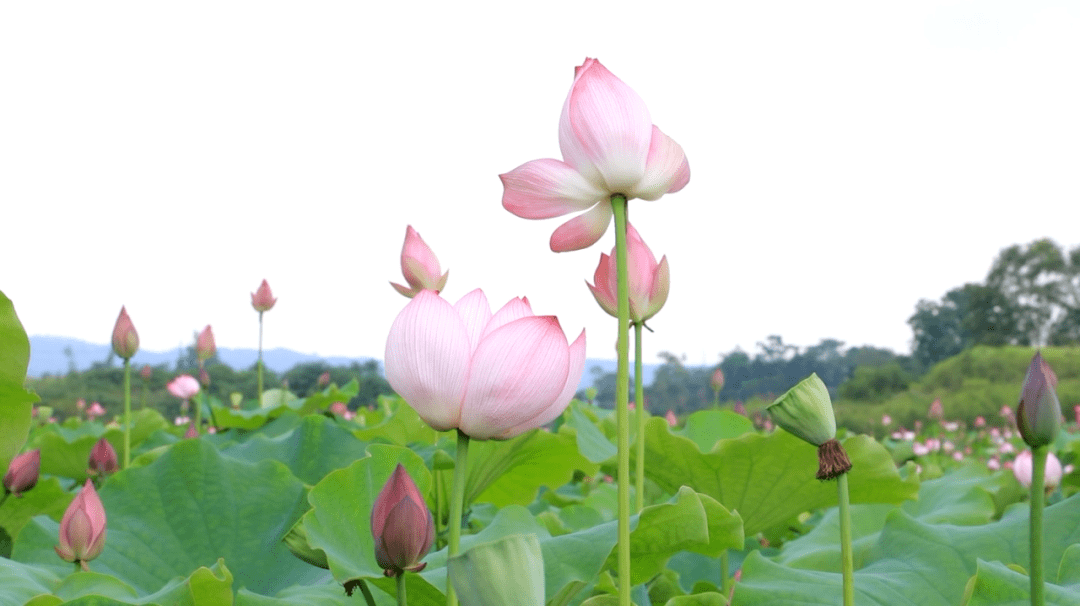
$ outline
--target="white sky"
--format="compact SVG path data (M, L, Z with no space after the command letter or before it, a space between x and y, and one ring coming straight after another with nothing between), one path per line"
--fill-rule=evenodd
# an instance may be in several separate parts
M525 221L502 210L499 174L538 157L559 157L556 124L576 65L594 56L645 98L656 124L685 148L693 174L686 189L655 202L631 202L631 220L657 255L668 254L672 275L671 296L645 341L647 361L663 350L686 354L688 363L713 363L737 345L749 351L770 333L805 347L827 337L909 351L908 319L920 297L937 299L952 287L983 279L1000 248L1048 236L1071 248L1080 242L1080 6L1071 2L720 2L669 2L417 3L224 1L10 2L0 9L0 283L31 335L64 335L106 344L121 304L131 313L145 350L168 350L189 342L194 331L212 323L220 347L255 347L258 327L248 294L266 277L280 301L266 316L265 345L325 355L382 357L388 327L405 302L387 283L400 280L399 256L406 224L415 226L451 273L445 294L451 301L480 286L495 306L527 294L537 313L558 315L570 338L587 326L590 358L614 358L615 327L584 287L614 236L583 252L554 254L546 246L552 230L564 220Z

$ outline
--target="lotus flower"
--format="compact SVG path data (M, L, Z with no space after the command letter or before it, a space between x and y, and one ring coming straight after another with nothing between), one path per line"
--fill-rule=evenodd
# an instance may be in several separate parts
M588 58L575 71L575 79L563 107L559 128L559 139L563 160L549 159L533 160L500 176L504 187L503 206L512 213L527 220L557 217L576 211L586 211L557 228L549 240L552 251L562 252L587 248L600 239L612 219L611 197L616 194L652 201L683 188L690 179L689 166L682 148L654 125L643 99L595 59Z
M83 488L68 507L61 521L59 533L59 545L55 547L56 553L64 560L70 562L79 562L84 570L88 570L86 563L100 555L104 546L106 535L106 516L104 508L90 480L87 480Z
M628 287L631 323L642 323L655 315L664 305L668 295L670 283L670 273L666 255L658 264L651 251L634 228L628 224L627 232ZM611 255L601 253L601 258L594 275L595 286L586 283L594 297L603 310L614 317L618 317L616 264L614 260L616 252L613 248Z
M404 296L411 298L424 289L440 292L445 286L449 272L441 273L441 267L433 251L410 225L407 229L401 255L401 261L402 271L408 286L404 286L396 283L390 283L398 292Z
M132 322L126 311L126 309L123 305L114 327L112 338L112 347L117 356L123 359L130 359L137 351L139 347L139 338Z
M928 410L928 418L940 421L943 419L943 406L940 398L936 398L932 403Z
M1031 488L1033 469L1033 456L1031 450L1025 450L1017 455L1013 462L1012 469L1017 481L1025 488ZM1063 474L1063 468L1058 458L1051 451L1047 455L1044 476L1044 487L1048 492L1053 490L1061 481Z
M140 372L141 376L144 381L148 381L151 379L153 370L151 366L147 364L148 365L144 365Z
M251 293L251 300L253 308L260 313L267 311L273 308L277 300L273 295L267 281L264 279L255 293Z
M393 577L406 571L421 571L426 565L421 560L429 551L434 541L435 535L433 517L415 483L400 462L374 501L371 517L371 531L374 538L376 560L387 576Z
M185 374L176 377L174 380L167 384L168 391L173 395L183 400L188 400L198 393L200 389L198 381L194 377Z
M216 352L216 346L214 337L212 331L211 326L207 325L199 334L196 341L196 354L197 358L200 362L208 359L214 356Z
M105 414L106 410L101 406L99 402L93 402L90 406L86 411L88 419L93 420Z
M725 379L722 369L718 367L713 372L710 380L710 384L713 390L717 392L722 391L724 385Z
M1019 431L1025 443L1034 448L1054 442L1060 428L1061 408L1055 389L1058 379L1048 364L1037 351L1029 366L1016 412L1016 420Z
M38 483L40 466L40 449L36 449L19 454L12 460L6 473L3 478L3 486L6 493L13 493L17 497L21 497L22 493L31 489Z
M111 474L117 472L119 468L117 453L109 441L103 437L97 441L91 450L88 461L89 469L92 474Z
M452 306L430 290L421 291L400 313L390 328L385 355L385 371L388 382L432 428L442 431L457 428L474 439L507 439L552 421L565 410L578 385L585 363L585 331L570 346L555 316L534 316L526 298L514 298L493 315L484 293L477 288Z

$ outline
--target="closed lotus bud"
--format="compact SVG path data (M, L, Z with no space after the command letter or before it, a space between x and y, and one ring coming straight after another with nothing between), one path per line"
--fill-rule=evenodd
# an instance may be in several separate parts
M493 542L479 545L449 559L447 564L449 574L462 606L504 606L510 604L517 606L543 606L545 601L544 565L541 548L535 534L508 536Z
M416 230L410 225L407 229L401 255L401 267L407 286L394 283L390 284L402 295L411 298L415 296L422 290L432 290L438 293L444 288L448 278L448 271L442 274L439 262L431 248L424 241Z
M35 449L16 456L11 462L7 471L3 478L3 486L6 493L14 493L16 497L21 497L22 493L34 487L39 480L40 460L40 449Z
M103 416L106 412L99 402L93 402L89 408L86 411L88 419L93 420L98 417Z
M117 472L119 469L117 453L109 441L103 437L97 441L91 450L88 462L90 473L96 475L105 475Z
M328 371L323 373L318 377L317 382L317 386L320 388L324 388L328 386L330 382L330 374Z
M711 386L714 391L718 392L722 391L725 381L724 374L720 368L716 368L713 373L710 380Z
M196 346L196 353L198 360L202 361L210 358L214 356L216 352L216 346L211 326L207 325L197 337Z
M420 571L427 565L419 561L429 552L435 537L433 517L412 478L402 465L398 464L387 482L374 501L371 519L371 529L374 539L376 560L387 576L393 577L406 571Z
M936 398L932 403L928 411L928 418L939 421L940 421L944 418L943 406L940 398Z
M836 426L833 409L827 387L815 373L796 385L767 408L771 416L781 428L818 447L819 467L817 479L832 479L847 472L851 467L850 460L840 444L835 438Z
M141 377L145 381L149 381L152 376L152 367L149 365L144 365L140 372Z
M253 308L260 313L267 311L273 308L277 299L273 297L272 292L266 280L264 279L255 293L251 293L251 300Z
M673 427L676 426L678 421L676 416L672 410L668 410L665 416L666 421L668 422L669 426Z
M1030 364L1025 379L1016 413L1016 420L1019 431L1024 441L1033 448L1049 444L1055 440L1060 428L1061 407L1055 390L1058 379L1049 365L1037 351Z
M59 532L59 544L54 549L59 556L67 562L79 562L84 570L88 570L87 562L97 557L103 551L106 535L106 516L104 508L90 480L87 480L83 488L68 507L61 521Z
M112 346L114 351L120 358L129 359L136 353L139 347L139 338L131 320L126 311L126 307L122 307L120 314L115 324L112 339Z

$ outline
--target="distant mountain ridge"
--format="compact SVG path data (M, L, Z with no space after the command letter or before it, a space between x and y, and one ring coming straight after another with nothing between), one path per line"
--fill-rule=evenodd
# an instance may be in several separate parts
M27 375L33 377L40 377L46 374L63 375L73 367L76 371L88 370L94 363L105 361L112 352L110 345L92 343L73 338L50 336L30 336L31 352ZM363 363L374 358L361 357L355 358L338 356L324 357L311 354L306 354L283 348L277 348L263 351L266 367L278 373L286 372L298 364L323 361L332 366L346 366L355 361ZM250 369L257 361L257 349L237 349L218 347L217 352L218 359L223 363L237 370ZM164 364L174 367L181 351L154 352L140 349L132 359L132 367L139 368L146 364L153 366ZM594 377L592 369L597 366L605 373L615 373L617 363L613 360L587 359L579 390L592 386ZM643 365L643 379L646 384L650 384L659 365Z

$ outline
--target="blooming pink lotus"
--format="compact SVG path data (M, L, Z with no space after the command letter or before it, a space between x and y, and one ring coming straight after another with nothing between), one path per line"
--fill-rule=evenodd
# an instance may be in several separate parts
M268 284L268 282L264 279L255 293L251 293L251 302L254 309L261 313L272 309L276 303L277 299L273 297L272 291Z
M410 224L407 229L401 255L401 261L402 271L408 286L404 286L396 283L390 283L398 292L404 296L411 298L424 289L440 292L445 286L449 272L441 273L441 267L434 253Z
M216 345L211 326L207 325L199 334L196 341L196 353L197 357L200 362L208 359L214 356L216 352Z
M530 161L500 176L504 187L503 206L512 213L527 220L557 217L576 211L586 211L557 228L550 238L551 250L560 252L583 249L595 243L605 232L613 216L609 200L615 194L652 201L683 188L691 176L683 148L653 125L648 109L641 97L596 60L588 58L575 71L575 79L564 104L559 126L559 139L563 160L543 159Z
M103 408L99 402L93 402L90 406L86 411L88 419L93 420L97 418L106 414L106 410Z
M406 571L421 571L427 564L420 561L428 552L434 542L435 534L433 517L415 483L404 467L399 463L374 501L371 517L371 531L374 539L376 560L387 576L395 576Z
M112 336L112 347L117 356L124 359L130 359L137 351L139 347L139 337L129 316L126 311L126 307L122 306L120 313L114 326L114 330Z
M166 385L168 390L172 395L183 400L188 400L198 393L200 389L198 381L193 376L186 375L179 375Z
M56 553L64 560L70 562L79 562L84 570L88 570L87 562L94 559L103 551L106 535L106 516L104 508L90 480L87 480L83 488L68 507L61 521L59 533L59 545L55 547Z
M1017 481L1025 488L1031 488L1033 467L1032 451L1026 450L1017 455L1013 462L1012 469ZM1063 469L1061 463L1054 453L1048 451L1044 475L1044 486L1048 492L1060 484L1063 474Z
M578 385L585 363L585 331L570 345L555 316L535 316L526 298L514 298L492 315L485 293L477 288L452 305L430 290L421 291L399 314L390 328L385 355L385 371L388 382L432 428L442 431L457 428L473 439L507 439L552 421L565 410Z
M627 253L630 318L631 323L642 323L655 315L664 305L668 296L670 281L669 266L665 255L658 264L652 252L634 228L628 224L627 229ZM603 310L614 317L618 317L617 280L615 257L615 250L609 255L601 253L601 258L594 275L595 285L587 284L594 297Z
M31 489L38 483L40 466L40 449L35 449L18 455L12 460L3 478L3 487L6 493L13 493L17 497L21 497L22 493Z

